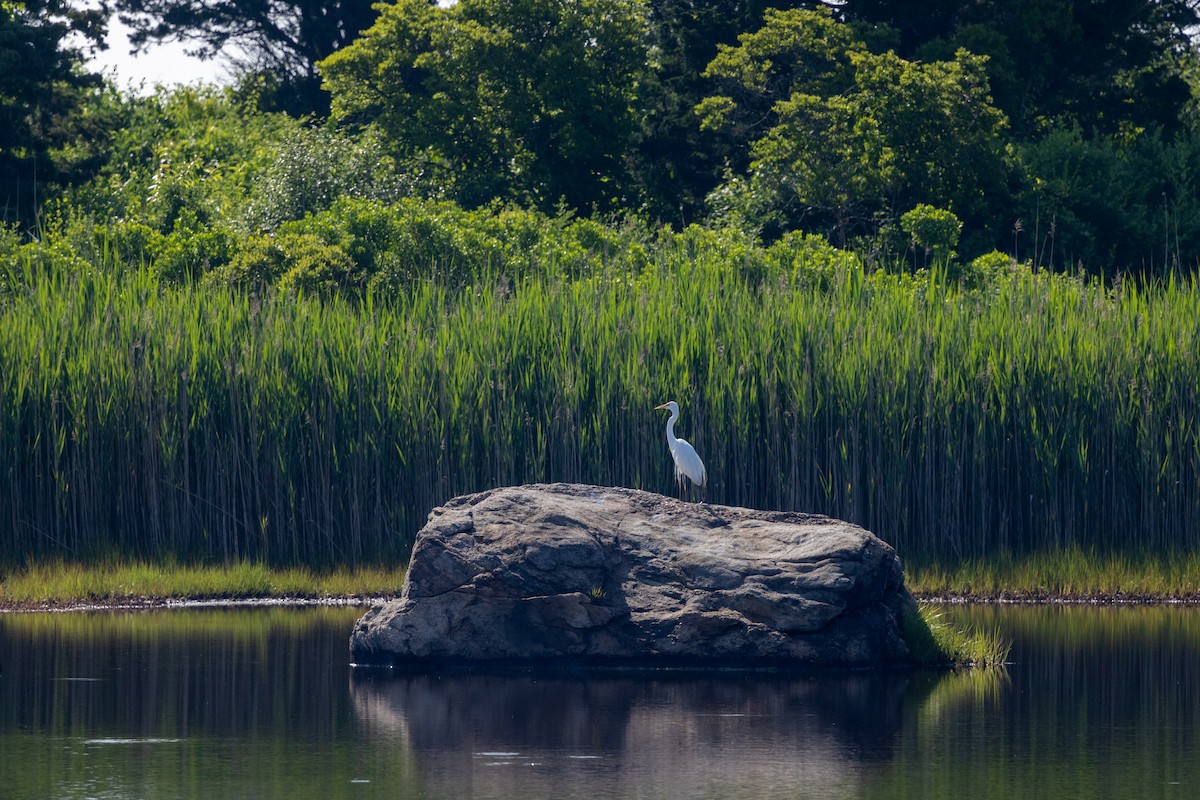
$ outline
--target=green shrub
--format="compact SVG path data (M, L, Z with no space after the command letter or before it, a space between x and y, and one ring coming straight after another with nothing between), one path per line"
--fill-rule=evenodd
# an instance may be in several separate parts
M301 128L301 122L281 114L262 113L236 99L229 90L210 87L179 87L160 90L150 97L124 97L119 111L123 124L113 135L109 157L94 179L65 193L68 203L98 220L118 219L143 223L166 235L175 229L178 220L189 215L203 226L222 225L229 227L241 219L249 195L263 173L275 163L279 145Z
M640 272L651 262L638 230L613 228L591 219L577 219L566 213L552 218L535 212L509 209L468 211L451 202L405 198L391 204L371 199L342 197L326 211L280 225L277 234L308 234L343 250L353 261L353 282L339 287L354 291L368 285L386 293L403 292L417 283L431 281L457 289L483 280L505 279L512 284L534 274L581 278L598 271Z
M994 285L999 280L1005 276L1013 274L1018 266L1011 256L996 250L973 259L969 264L958 269L955 276L965 288L976 289Z
M119 220L109 225L97 225L94 229L97 248L111 247L115 257L123 263L133 266L145 265L153 261L162 248L165 237L162 232L142 222L133 220Z
M920 204L902 215L900 219L901 230L909 236L913 250L923 256L921 267L928 267L931 255L934 263L945 264L956 256L955 249L963 225L952 212L925 204Z
M178 230L163 238L154 261L154 270L159 279L167 283L177 284L190 280L200 279L206 274L227 264L236 247L235 237L227 230L218 227L207 230Z
M341 247L329 244L314 234L285 232L251 237L242 241L227 265L210 272L210 282L261 290L273 287L311 291L331 291L354 282L354 262Z
M329 128L318 127L298 129L277 146L274 159L254 182L246 213L246 221L251 230L273 230L284 222L328 210L339 198L350 197L387 201L397 199L402 193L401 182L375 137L368 135L356 138Z
M191 214L186 214L176 220L174 227L169 233L163 233L140 221L122 220L94 227L95 252L110 251L113 259L126 267L136 268L150 266L158 279L167 284L176 284L201 278L204 274L227 264L235 247L235 237L227 230L218 226L202 226Z
M355 271L365 283L394 292L422 280L435 280L451 285L462 285L501 261L502 247L481 222L489 212L467 212L453 203L406 198L391 204L359 198L341 198L326 212L282 226L281 231L306 231L343 248L355 263Z
M330 294L349 286L361 285L361 277L349 255L337 245L330 245L315 236L307 234L281 236L281 244L287 248L290 267L279 282L280 290L287 291L296 290L307 293Z
M828 289L838 275L851 271L861 272L863 268L860 258L853 252L834 247L825 237L801 232L793 232L785 235L766 250L766 260L777 270L785 275L798 286Z
M419 201L405 200L396 206L395 224L391 231L391 244L374 279L378 286L401 288L422 280L431 280L451 286L459 286L469 283L489 270L499 268L503 250L501 243L495 239L481 222L487 211L468 212L449 202Z

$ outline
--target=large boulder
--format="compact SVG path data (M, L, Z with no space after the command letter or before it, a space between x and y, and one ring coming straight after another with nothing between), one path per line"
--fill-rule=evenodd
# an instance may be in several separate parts
M802 667L859 666L905 662L909 654L902 635L904 614L914 608L894 549L859 526L822 516L689 503L638 490L567 484L503 488L460 497L433 511L418 535L401 599L374 608L357 623L350 644L354 663L418 667L532 665L690 667Z

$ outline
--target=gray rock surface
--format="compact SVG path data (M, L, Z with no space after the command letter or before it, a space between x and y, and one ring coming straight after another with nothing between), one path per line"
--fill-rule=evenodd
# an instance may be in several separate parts
M354 663L405 666L482 666L555 664L591 666L734 667L804 667L859 666L904 662L909 654L901 636L903 613L913 607L894 549L861 527L823 516L688 503L638 490L570 484L549 484L503 488L460 497L434 510L418 535L401 599L374 608L357 623L349 644Z

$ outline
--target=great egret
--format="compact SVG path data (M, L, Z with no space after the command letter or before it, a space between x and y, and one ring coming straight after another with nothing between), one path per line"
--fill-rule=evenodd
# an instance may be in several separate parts
M666 409L670 411L670 416L666 424L666 438L675 466L675 473L681 498L683 493L685 475L695 485L702 488L706 485L707 477L705 466L692 445L687 440L674 436L674 425L679 416L679 406L674 400L658 406L655 410Z

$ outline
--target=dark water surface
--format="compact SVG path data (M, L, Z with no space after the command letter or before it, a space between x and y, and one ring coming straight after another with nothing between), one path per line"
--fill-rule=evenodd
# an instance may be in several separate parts
M788 676L397 676L351 669L347 663L347 636L362 608L262 609L0 615L0 799L101 798L266 798L854 798L1200 798L1200 608L983 607L946 609L952 619L998 629L1015 643L1007 672Z

